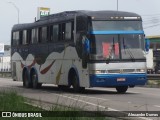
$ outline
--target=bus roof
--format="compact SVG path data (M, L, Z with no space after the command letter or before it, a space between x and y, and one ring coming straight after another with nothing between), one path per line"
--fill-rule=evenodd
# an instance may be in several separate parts
M138 14L129 12L115 11L90 11L80 10L78 11L67 11L56 14L52 14L52 15L44 17L41 18L40 21L43 20L44 20L57 17L68 16L72 15L73 16L77 15L77 16L81 15L85 15L91 17L95 17L100 18L107 17L105 18L110 17L140 17Z
M14 25L12 29L12 31L20 30L25 28L26 29L32 28L33 27L42 25L52 23L58 21L63 21L67 20L74 19L75 15L78 16L80 16L93 17L98 19L99 18L106 20L112 17L124 17L129 18L129 16L132 20L133 17L139 17L141 21L141 16L135 13L119 11L91 11L79 10L77 11L67 11L55 14L54 14L47 16L43 17L39 20L34 22L34 23L18 24Z

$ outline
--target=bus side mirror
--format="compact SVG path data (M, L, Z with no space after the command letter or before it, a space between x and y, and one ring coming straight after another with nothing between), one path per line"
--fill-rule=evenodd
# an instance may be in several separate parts
M145 48L146 52L149 52L150 44L150 40L146 38L145 41Z
M90 51L90 41L86 38L88 37L83 36L82 39L82 43L83 47L81 48L83 49L82 52L83 50L82 55L82 66L83 68L87 68L87 64L88 58Z
M89 54L90 52L90 41L85 37L83 37L83 42L84 50L85 54Z

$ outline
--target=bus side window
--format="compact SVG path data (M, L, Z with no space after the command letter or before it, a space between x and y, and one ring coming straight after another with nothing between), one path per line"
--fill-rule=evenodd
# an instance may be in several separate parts
M25 45L27 44L27 30L23 30L22 35L22 44Z
M72 28L71 29L71 40L74 40L74 22L72 20L71 25Z
M52 25L50 26L49 27L49 33L50 31L49 36L49 40L52 41L53 41L53 25Z
M47 42L50 41L50 28L51 27L47 26L47 39L46 37Z
M31 40L31 35L32 37L31 33L32 34L31 30L27 30L27 44L30 44Z
M48 41L47 38L47 27L42 27L41 31L42 29L41 34L42 34L41 37L41 42L44 43Z
M53 33L52 31L53 37L53 41L56 42L58 41L59 37L59 25L53 25Z
M42 28L40 27L36 30L38 30L38 43L41 43L42 41Z
M37 35L37 29L32 29L31 37L32 35L31 40L32 45L33 44L36 44L37 42L38 33Z
M71 32L72 34L72 29L71 22L67 23L66 22L65 33L65 40L71 40L71 35L72 37Z
M19 45L19 31L15 32L13 32L12 35L12 45L14 46Z
M62 26L61 30L62 28L61 36L61 40L65 40L65 31L66 33L65 29L66 27L64 22L62 25Z
M62 39L62 24L59 24L58 27L59 27L58 32L58 41L61 41Z
M23 39L23 31L19 31L19 45L22 45Z

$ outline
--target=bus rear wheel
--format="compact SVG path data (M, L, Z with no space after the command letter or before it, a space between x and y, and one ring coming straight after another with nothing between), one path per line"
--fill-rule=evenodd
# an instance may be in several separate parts
M117 86L116 89L118 93L126 93L126 92L128 88L128 86Z
M37 89L41 87L43 85L40 83L38 83L38 77L36 73L37 72L32 72L31 77L32 82L34 90L35 89Z
M27 88L31 88L32 85L29 79L28 73L29 72L25 71L23 77L23 86Z

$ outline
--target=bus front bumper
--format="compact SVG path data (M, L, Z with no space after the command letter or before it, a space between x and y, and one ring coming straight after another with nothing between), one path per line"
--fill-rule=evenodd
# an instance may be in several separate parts
M109 87L124 86L130 86L141 85L145 85L146 81L147 83L147 78L145 73L140 74L136 73L138 74L98 74L90 75L90 87Z

